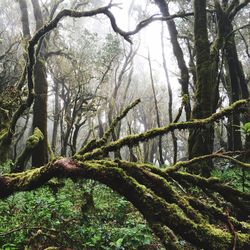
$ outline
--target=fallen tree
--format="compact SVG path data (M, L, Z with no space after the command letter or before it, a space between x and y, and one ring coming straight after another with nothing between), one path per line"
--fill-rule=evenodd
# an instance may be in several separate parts
M179 237L195 246L207 249L249 249L250 243L250 224L237 219L239 214L248 216L250 212L250 194L239 191L225 184L217 178L205 178L185 171L193 162L201 162L207 158L220 157L237 163L239 167L249 170L249 164L236 160L228 154L222 153L217 153L207 156L201 156L185 162L178 162L174 166L163 169L149 164L128 162L109 158L108 153L119 149L125 146L134 146L139 143L167 133L177 129L187 129L191 127L199 129L205 128L207 124L213 122L234 111L241 112L250 100L241 100L205 119L179 123L172 123L165 127L153 129L141 134L131 135L113 142L108 142L107 138L117 122L125 116L129 109L133 108L138 102L132 104L115 120L110 128L99 141L93 142L70 158L64 158L60 157L43 166L18 173L5 174L0 176L0 195L1 199L5 198L16 192L32 190L45 185L51 178L92 179L108 186L123 196L129 201L141 212L163 244L168 249L179 249L178 244L173 241L173 234L175 239ZM190 191L190 187L197 187L200 191L198 197ZM215 205L214 196L219 201Z

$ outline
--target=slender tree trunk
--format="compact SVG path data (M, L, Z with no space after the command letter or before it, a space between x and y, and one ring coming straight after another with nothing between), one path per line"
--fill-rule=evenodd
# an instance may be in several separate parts
M150 74L151 85L153 94L155 110L156 114L157 127L161 127L160 116L158 104L157 97L156 98L155 84L154 82L152 69L151 60L149 53L148 54L148 59ZM160 165L163 165L164 163L163 155L162 142L162 136L159 136L159 140L158 144L159 150L158 149L159 155L159 160L158 160Z
M168 106L169 122L172 123L173 121L173 109L172 111L173 99L172 90L169 78L168 70L166 60L164 48L164 41L163 37L164 33L163 24L162 26L161 37L162 55L164 72L165 72L166 79L168 90L168 98L169 98L168 102ZM173 145L173 152L174 152L173 161L174 165L177 161L177 146L178 148L177 142L177 138L174 131L172 131L171 134Z
M57 140L58 133L58 129L60 118L60 109L59 92L59 81L58 79L54 79L54 84L55 84L54 88L55 94L54 113L54 120L53 125L52 140L51 145L53 152L56 152Z
M186 120L189 120L191 116L191 107L189 97L189 89L188 91L189 83L189 74L188 69L185 62L183 52L179 43L178 38L178 33L174 20L170 20L166 21L168 28L173 49L173 52L176 58L177 62L180 72L181 75L179 81L181 85L182 92L182 96L186 95L187 97L187 101L185 104ZM168 16L170 15L168 5L166 1L164 0L155 0L155 3L158 5L163 16Z
M38 166L42 165L47 162L48 158L47 151L47 92L48 86L46 78L46 72L45 63L42 58L38 58L34 67L34 92L35 92L33 121L33 130L37 127L40 129L44 136L44 140L40 141L36 148L33 150L32 163L34 166ZM28 15L27 4L25 0L20 0L19 4L21 12L21 18L23 30L23 34L26 39L30 38L29 22ZM36 30L42 27L43 23L42 15L39 3L35 0L32 1L34 11L34 15L36 20Z
M34 148L32 156L32 165L35 166L40 166L45 164L48 160L47 143L48 143L47 138L47 99L48 85L46 77L46 71L45 62L41 59L37 59L34 70L34 82L35 82L34 86L35 96L33 110L33 129L37 127L37 129L38 127L44 136L44 140L40 141L36 148Z
M35 94L33 110L33 129L37 127L43 133L44 137L43 141L39 142L38 146L34 150L32 156L32 166L40 166L45 164L48 160L48 152L47 147L48 143L47 134L47 102L48 86L46 73L46 69L44 57L44 52L46 48L45 43L42 43L40 52L37 58L36 63L34 69L34 88ZM43 18L40 6L38 0L32 0L33 10L36 22L36 30L39 30L43 25Z
M28 39L32 36L30 35L29 22L28 13L27 4L26 0L20 0L18 1L19 3L20 10L21 16L21 20L23 33L23 37L26 39Z

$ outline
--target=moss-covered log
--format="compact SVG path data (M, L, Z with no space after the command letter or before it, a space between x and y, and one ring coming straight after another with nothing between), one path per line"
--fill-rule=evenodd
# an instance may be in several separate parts
M178 243L174 242L170 242L173 236L183 239L195 246L207 249L230 249L233 245L235 241L235 236L237 233L237 239L236 244L238 249L248 249L250 245L249 226L248 222L244 225L231 215L230 219L236 230L233 234L228 227L226 218L221 211L221 207L213 209L208 205L199 203L197 196L192 196L192 200L188 198L185 189L185 184L192 186L196 186L203 190L205 189L220 196L221 204L229 202L236 208L246 214L249 212L249 205L250 195L236 190L226 185L219 180L214 178L206 178L179 171L179 167L183 166L187 167L190 162L178 164L168 170L155 167L149 164L139 163L133 163L119 160L105 159L100 159L100 157L123 146L131 146L177 129L184 129L192 127L206 128L206 125L219 119L225 115L229 115L234 110L238 110L250 100L241 100L229 107L207 118L183 123L174 123L162 128L153 129L145 133L128 136L117 141L108 143L106 141L98 147L89 152L84 153L80 152L71 158L61 158L51 161L48 165L44 166L19 173L14 173L0 176L0 198L5 198L16 192L32 190L46 184L50 179L55 178L90 179L98 181L108 186L123 196L129 201L142 213L164 245L174 249L178 249ZM218 225L211 220L211 217L217 218L224 226ZM197 163L202 164L203 157L198 157ZM208 197L204 198L204 200L211 199ZM246 163L240 163L247 167Z
M207 2L206 0L194 0L194 39L196 55L196 73L197 77L195 85L196 91L195 96L194 109L193 107L192 117L198 119L204 118L209 116L215 111L213 107L218 102L214 97L218 95L216 92L216 90L213 85L217 83L212 77L212 62L210 56L210 49L208 37L207 24L206 6ZM191 129L190 132L188 142L189 157L190 159L194 157L206 154L210 154L213 150L213 140L214 138L213 127L210 123L205 130L197 129ZM190 168L190 171L196 173L200 173L204 176L210 176L212 164L212 161L206 160L202 166L193 164Z
M232 246L233 236L229 231L221 229L205 220L199 210L194 210L198 213L192 218L185 209L191 211L194 209L187 205L187 208L182 207L186 202L185 198L179 199L178 194L168 185L166 181L154 174L146 173L144 169L136 168L135 165L129 166L121 162L103 161L90 161L80 162L72 159L62 158L42 167L21 173L4 175L0 177L0 197L3 198L8 196L14 192L34 189L42 185L54 177L60 177L77 179L82 178L89 178L105 184L125 197L142 213L149 223L153 224L157 224L162 227L166 226L171 229L174 233L194 245L206 249L228 249ZM248 249L250 245L250 235L239 232L237 234L237 249ZM163 193L156 187L159 186L165 189Z
M191 184L200 187L201 189L205 188L213 191L218 193L227 201L231 203L236 207L243 213L247 215L250 214L250 194L242 192L224 184L217 178L204 178L200 176L187 173L183 172L174 172L169 174L176 180L179 181L186 181Z

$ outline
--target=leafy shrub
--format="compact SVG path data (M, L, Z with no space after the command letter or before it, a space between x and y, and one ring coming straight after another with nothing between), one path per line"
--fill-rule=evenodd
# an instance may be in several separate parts
M65 247L73 247L73 249L138 249L138 247L156 243L152 233L146 223L141 216L130 203L108 188L93 181L83 181L76 184L69 180L64 182L64 186L57 191L50 185L31 192L22 193L18 193L10 197L4 201L0 201L0 249L43 249L50 246ZM56 186L56 181L52 184Z

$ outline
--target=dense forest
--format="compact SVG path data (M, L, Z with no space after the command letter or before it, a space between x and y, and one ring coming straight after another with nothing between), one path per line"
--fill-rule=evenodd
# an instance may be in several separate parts
M143 249L147 250L178 249L239 250L250 249L250 98L249 94L250 74L250 0L148 0L144 1L66 0L0 0L0 250L30 249L77 249Z

